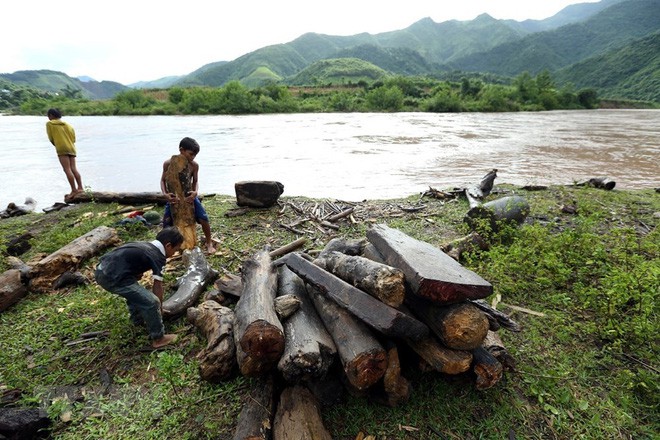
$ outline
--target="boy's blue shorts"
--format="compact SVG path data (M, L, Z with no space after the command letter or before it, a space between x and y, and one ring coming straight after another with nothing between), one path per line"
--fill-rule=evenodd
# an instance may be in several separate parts
M208 222L209 220L207 213L202 205L200 200L196 197L194 200L194 213L197 223L204 221ZM163 227L168 227L173 225L173 222L169 203L167 203L164 210L163 223Z

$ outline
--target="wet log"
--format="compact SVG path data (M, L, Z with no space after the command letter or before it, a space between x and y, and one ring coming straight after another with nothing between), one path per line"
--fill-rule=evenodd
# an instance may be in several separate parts
M386 371L387 363L385 350L365 324L339 305L328 298L315 287L308 286L308 293L314 304L316 310L335 343L346 378L351 386L359 390L367 389L380 380Z
M302 280L285 266L280 266L279 273L278 298L287 295L295 296L300 302L300 309L283 324L285 337L284 351L278 363L278 368L287 382L296 382L313 378L316 379L324 377L328 371L337 353L337 349L334 342L317 313L313 303Z
M261 250L252 258L243 263L242 276L243 289L235 309L236 318L235 333L235 341L237 348L237 360L242 374L246 376L259 376L273 368L280 358L284 350L284 336L283 327L278 318L274 309L274 301L277 291L277 272L272 263L267 250Z
M487 336L482 345L492 356L499 361L505 371L515 371L516 363L514 358L510 354L504 345L498 333L493 331L489 331Z
M360 256L351 256L338 252L323 252L315 262L338 277L392 307L397 308L403 303L405 292L404 275L401 270Z
M408 299L407 304L415 315L423 322L428 325L431 330L446 347L458 350L471 350L480 346L485 338L489 329L489 322L485 315L476 306L469 302L465 302L442 306L433 304L417 298L412 297Z
M449 349L440 343L435 336L431 335L417 341L407 340L406 342L429 367L435 371L442 373L453 375L463 373L469 370L473 359L472 353L467 351Z
M282 391L275 415L273 426L273 440L332 440L332 437L323 424L319 403L312 393L306 388L300 385L286 388Z
M202 250L197 246L190 250L183 251L183 260L188 268L186 272L179 280L176 292L162 302L162 310L164 318L170 318L178 316L186 312L186 310L196 304L207 286L212 283L217 278L218 274L208 263Z
M395 407L405 403L409 400L411 388L409 381L402 376L398 350L396 344L389 342L387 350L387 367L382 382L382 387L374 387L371 393L370 398L375 401L390 407Z
M77 271L83 262L92 257L97 255L107 248L119 244L121 241L114 229L104 226L100 226L77 238L57 251L44 258L34 265L29 275L30 279L29 290L42 293L51 290L53 283L59 276L68 271L73 272Z
M377 299L351 285L297 254L293 253L279 259L282 263L286 264L291 270L308 283L316 287L324 294L371 327L386 336L394 338L405 338L418 339L428 334L428 327L413 317L385 304Z
M275 205L281 194L283 193L284 187L280 182L274 181L243 181L235 183L235 191L238 206L243 206L259 208L267 208Z
M478 390L485 390L493 387L501 380L503 373L503 369L501 363L487 350L483 347L479 347L472 351L473 357L472 370L476 377L475 388Z
M489 322L491 319L497 322L498 326L506 329L513 332L521 332L521 326L517 322L512 319L506 314L492 307L485 301L480 299L481 300L473 300L470 302L477 307L485 314L489 317Z
M186 318L192 324L202 333L207 341L206 347L197 354L196 358L199 362L200 377L204 380L213 383L218 383L229 378L236 369L236 352L233 331L235 316L232 310L213 301L205 301L197 307L191 307L187 309Z
M590 186L596 188L607 190L611 190L615 188L616 182L611 180L606 177L600 177L598 178L592 178L585 182L577 184L580 186Z
M243 404L242 409L238 417L236 428L234 432L233 440L270 440L272 436L273 419L275 407L275 390L273 378L269 376L254 381L249 393Z
M500 230L502 224L522 224L526 218L530 211L530 206L526 199L520 196L508 196L488 202L470 209L463 220L473 229L486 226L491 231L496 232Z
M441 250L454 259L459 262L465 252L473 252L479 250L484 251L489 249L489 243L480 235L476 232L472 232L466 236L452 241L441 246Z
M192 172L187 158L181 154L171 157L169 165L164 174L165 182L165 187L168 193L175 195L177 202L170 204L173 225L177 227L184 237L184 241L180 249L193 249L197 244L197 226L194 211L194 204L184 201L188 194L194 190L192 187Z
M482 179L479 184L467 189L466 194L468 198L472 197L480 200L489 195L493 187L495 178L497 177L497 169L493 169L485 175Z
M93 192L85 191L74 194L72 197L67 198L67 203L89 203L93 202L100 203L115 203L125 205L149 205L156 204L161 206L167 204L167 199L166 195L159 192L123 192L119 193L115 192Z
M465 268L459 263L439 249L428 243L415 239L396 229L381 224L374 226L367 231L367 238L383 257L386 264L401 269L412 293L439 304L446 304L458 302L468 299L480 299L489 296L493 290L492 285L475 273Z
M17 269L10 269L0 274L0 313L18 302L28 294L27 280L21 276L21 271Z

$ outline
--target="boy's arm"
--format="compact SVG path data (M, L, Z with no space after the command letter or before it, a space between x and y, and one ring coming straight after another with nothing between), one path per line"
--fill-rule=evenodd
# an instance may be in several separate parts
M161 177L160 184L161 192L167 196L169 202L172 204L176 203L177 200L176 195L167 191L166 180L166 173L170 163L170 160L166 160L163 164L163 171Z
M192 203L198 195L198 174L199 166L196 162L192 162L192 177L191 186L192 190L187 194L186 199L187 202Z

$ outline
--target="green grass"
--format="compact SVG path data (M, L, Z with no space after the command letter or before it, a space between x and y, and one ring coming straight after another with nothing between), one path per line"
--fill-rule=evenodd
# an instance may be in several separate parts
M545 191L527 192L509 186L505 188L527 198L532 209L526 224L491 234L491 250L467 255L462 263L493 284L499 307L524 327L521 333L498 332L517 364L494 388L478 392L470 375L449 376L419 370L416 358L402 348L402 373L412 384L411 400L393 409L374 403L364 396L346 394L340 403L323 409L324 423L335 439L354 439L361 433L380 439L503 439L513 434L517 439L653 439L660 432L659 321L660 242L658 229L660 200L654 191L609 191L572 187L552 187ZM150 351L146 333L130 325L123 301L92 283L47 294L32 293L0 315L0 391L21 390L20 406L43 406L53 419L53 439L231 438L251 380L238 376L219 384L208 384L199 378L195 356L207 342L184 318L166 322L166 330L179 334L179 341L170 350ZM239 273L242 262L267 245L273 250L300 237L284 227L301 218L300 211L348 206L341 201L282 197L278 208L251 211L240 217L224 217L225 212L235 207L233 197L218 196L204 200L214 234L220 241L220 254L208 258L214 269ZM444 201L423 197L424 210L410 214L398 207L417 204L419 195L400 200L371 201L355 204L354 223L343 219L339 232L321 232L312 221L296 226L308 239L305 251L320 250L333 236L364 237L368 226L382 222L437 246L470 232L463 219L468 207L466 200ZM118 205L87 204L59 213L29 215L0 221L0 244L16 234L39 228L30 251L20 257L23 261L36 261L99 225L113 226L120 217L114 213ZM153 239L157 230L136 226L117 230L124 241ZM107 331L107 336L74 345L66 344L91 331ZM79 398L57 398L56 388L74 386ZM84 263L80 270L91 282L97 257ZM171 291L181 266L166 274L166 284ZM577 206L577 215L565 214L560 209L565 203ZM527 308L544 316L517 311L502 304ZM0 257L0 271L9 268L9 258Z

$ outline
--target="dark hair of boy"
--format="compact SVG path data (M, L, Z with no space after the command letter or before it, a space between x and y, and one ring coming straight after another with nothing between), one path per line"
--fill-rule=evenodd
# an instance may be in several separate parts
M183 243L184 238L181 232L175 227L168 227L163 229L157 234L156 239L164 245L169 243L174 247L178 245Z
M189 137L185 137L180 141L179 148L182 148L181 149L193 152L195 155L199 153L200 149L200 147L197 141L196 140Z
M47 115L50 116L51 116L56 119L60 119L62 118L62 114L60 110L55 108L51 108L47 111Z

